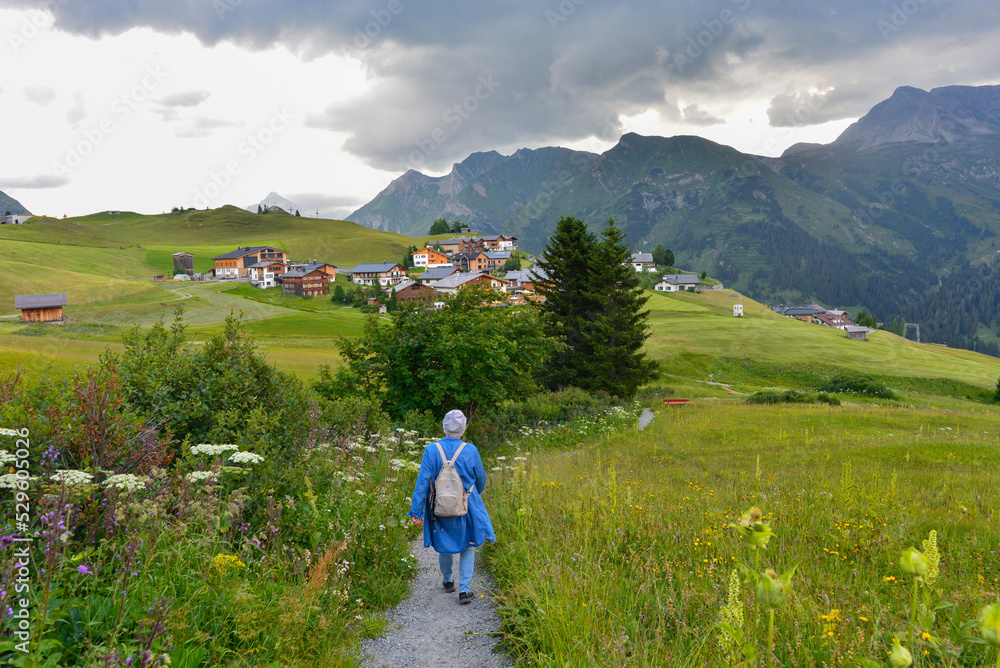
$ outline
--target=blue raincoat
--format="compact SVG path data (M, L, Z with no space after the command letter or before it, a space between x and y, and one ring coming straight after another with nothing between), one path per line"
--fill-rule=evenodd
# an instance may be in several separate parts
M438 475L443 463L435 442L425 447L408 517L423 518L424 546L434 548L436 552L443 554L458 554L471 546L478 547L485 542L496 542L494 530L481 496L486 484L487 479L480 455L474 445L467 443L454 465L466 489L473 488L468 500L468 514L460 517L434 517L429 502L430 487ZM439 441L447 457L451 459L463 441L459 438L447 436Z

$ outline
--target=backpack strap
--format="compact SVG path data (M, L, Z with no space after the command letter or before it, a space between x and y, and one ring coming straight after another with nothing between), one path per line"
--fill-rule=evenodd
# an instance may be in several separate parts
M440 442L439 440L436 445L443 462L451 463L453 466L467 443L463 442L456 451L451 460L448 460ZM468 493L470 494L475 485L474 483L473 486L469 488Z

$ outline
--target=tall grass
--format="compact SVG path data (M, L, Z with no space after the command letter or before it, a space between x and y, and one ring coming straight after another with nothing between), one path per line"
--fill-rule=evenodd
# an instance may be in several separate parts
M775 664L787 666L854 666L862 658L885 660L895 634L906 642L912 580L897 566L902 549L917 546L936 528L942 557L934 601L943 600L933 623L919 625L916 665L993 665L992 656L979 644L972 621L1000 590L998 433L995 413L922 410L901 407L796 405L758 406L730 401L704 401L663 411L646 432L584 433L562 439L563 447L542 449L526 441L518 465L492 493L489 503L499 542L487 552L503 593L503 616L510 646L531 665L672 666L728 666L716 624L727 601L730 574L742 564L754 566L754 554L731 527L748 507L759 506L776 535L761 554L759 568L783 572L797 563L792 593L775 617ZM767 617L755 608L750 586L741 588L748 635L757 639L757 666L767 663Z

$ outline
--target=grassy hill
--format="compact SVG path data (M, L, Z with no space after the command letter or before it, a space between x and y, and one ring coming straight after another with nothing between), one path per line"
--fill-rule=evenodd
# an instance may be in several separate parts
M246 245L271 245L287 250L293 260L320 260L347 267L366 261L398 260L417 239L370 229L344 221L297 217L280 213L259 215L231 206L213 210L150 215L125 212L119 215L99 214L63 219L37 217L24 226L0 226L0 259L5 262L5 280L0 283L0 315L14 315L13 295L55 292L67 292L71 308L124 303L157 302L176 298L165 286L151 284L152 276L173 274L172 253L183 251L195 253L195 271L203 272L212 269L212 257Z

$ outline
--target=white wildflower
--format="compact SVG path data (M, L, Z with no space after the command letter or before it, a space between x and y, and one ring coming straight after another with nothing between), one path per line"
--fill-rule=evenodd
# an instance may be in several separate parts
M8 473L0 476L0 489L17 489L19 480L25 480L25 478L19 478L16 474ZM33 480L36 478L29 478L27 480Z
M49 479L55 482L64 483L68 485L87 484L92 481L93 475L87 472L78 470L57 470Z
M501 471L502 469L501 467L497 466L498 467L493 467L492 466L491 471L495 472L497 471Z
M9 453L4 450L0 450L0 465L16 461L17 457L13 454Z
M198 482L216 478L218 474L214 471L196 471L188 474L185 478L190 482Z
M364 491L360 490L355 490L355 494L360 495L358 496L363 496L365 495Z
M499 456L495 458L497 459L495 460L501 461L505 461L507 457L503 456Z
M0 435L5 436L20 437L20 431L4 428L0 428Z
M191 448L191 454L205 454L211 456L216 456L231 451L238 451L239 447L234 444L200 444Z
M257 464L263 462L265 458L254 453L244 451L242 452L237 452L230 456L229 461L233 463L242 463Z
M150 481L148 477L129 474L117 474L111 476L104 480L103 485L110 488L123 489L129 491L143 490Z

